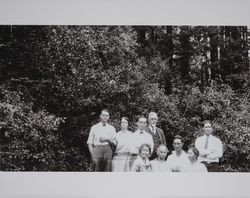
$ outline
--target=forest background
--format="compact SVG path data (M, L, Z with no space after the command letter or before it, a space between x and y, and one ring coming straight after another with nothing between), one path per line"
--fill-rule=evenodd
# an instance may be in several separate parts
M135 124L137 116L146 115L151 111L156 111L159 116L159 125L164 131L169 149L172 149L173 136L179 134L185 137L184 149L193 144L196 137L202 134L202 121L207 119L212 120L215 129L214 133L222 140L224 148L224 155L220 165L220 171L250 172L250 93L249 30L244 26L64 26L0 26L0 164L1 171L92 171L92 165L86 143L90 127L98 121L101 108L108 108L111 116L111 123L119 130L120 117L127 116L130 120L130 129L135 131Z

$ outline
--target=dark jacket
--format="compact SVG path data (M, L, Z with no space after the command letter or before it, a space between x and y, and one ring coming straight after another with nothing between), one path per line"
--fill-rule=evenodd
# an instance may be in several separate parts
M166 145L166 141L165 136L162 129L161 129L157 127L156 128L156 134L158 134L160 142L160 144L162 144ZM154 135L152 131L150 129L148 125L145 130L147 132L153 136Z

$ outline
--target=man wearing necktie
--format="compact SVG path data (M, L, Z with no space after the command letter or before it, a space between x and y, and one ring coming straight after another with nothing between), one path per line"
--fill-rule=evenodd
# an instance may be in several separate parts
M98 123L92 126L89 135L87 143L91 156L93 164L94 162L95 167L95 171L111 171L111 167L112 157L113 152L111 146L113 143L114 145L114 139L116 132L115 128L112 125L108 124L109 116L109 111L105 109L101 111L100 120L102 120Z
M165 136L163 130L159 128L156 126L158 121L158 117L157 113L153 112L150 112L148 116L148 121L149 125L145 128L145 131L149 133L152 137L153 138L154 146L151 157L148 159L152 160L156 158L157 156L157 152L156 152L159 145L166 145L166 141Z
M131 167L134 161L137 157L139 153L139 148L140 148L142 144L148 144L150 147L150 152L151 154L154 147L154 144L152 136L147 132L146 133L145 128L147 125L147 119L144 117L142 116L138 118L138 122L137 123L138 129L132 134L133 140L132 139L131 144L130 155L131 153L129 165Z
M198 160L206 165L208 172L218 172L219 168L219 159L222 157L223 153L223 146L221 140L213 135L212 134L213 130L212 125L210 121L204 121L204 126L203 131L204 129L204 135L200 137L197 138L195 142L195 147L199 150L200 154Z

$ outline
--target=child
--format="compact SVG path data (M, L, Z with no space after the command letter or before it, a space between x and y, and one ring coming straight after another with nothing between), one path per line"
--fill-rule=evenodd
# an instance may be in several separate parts
M164 145L163 144L161 145L157 148L157 156L159 156L155 159L151 161L152 171L155 172L168 172L170 171L165 160L168 152L168 148Z
M142 144L139 149L139 155L138 155L136 160L133 163L131 170L133 172L151 172L152 170L151 164L149 160L149 155L150 157L151 153L150 145L146 144Z

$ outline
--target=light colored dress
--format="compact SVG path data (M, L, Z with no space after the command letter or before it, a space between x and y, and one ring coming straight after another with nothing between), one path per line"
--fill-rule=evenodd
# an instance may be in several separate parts
M115 139L117 143L117 144L114 157L112 161L112 172L126 172L130 171L129 165L130 153L131 144L133 136L131 135L133 135L131 131L127 131L125 132L119 131L119 132L115 134Z
M193 163L189 163L191 164L187 167L187 171L190 172L208 172L206 166L198 161L197 161Z
M170 172L170 170L168 166L166 161L161 161L157 159L156 159L154 160L153 160L150 162L152 167L152 172Z
M131 170L133 172L152 172L152 167L150 162L148 158L146 160L142 160L142 159L139 155L134 162L133 162Z

